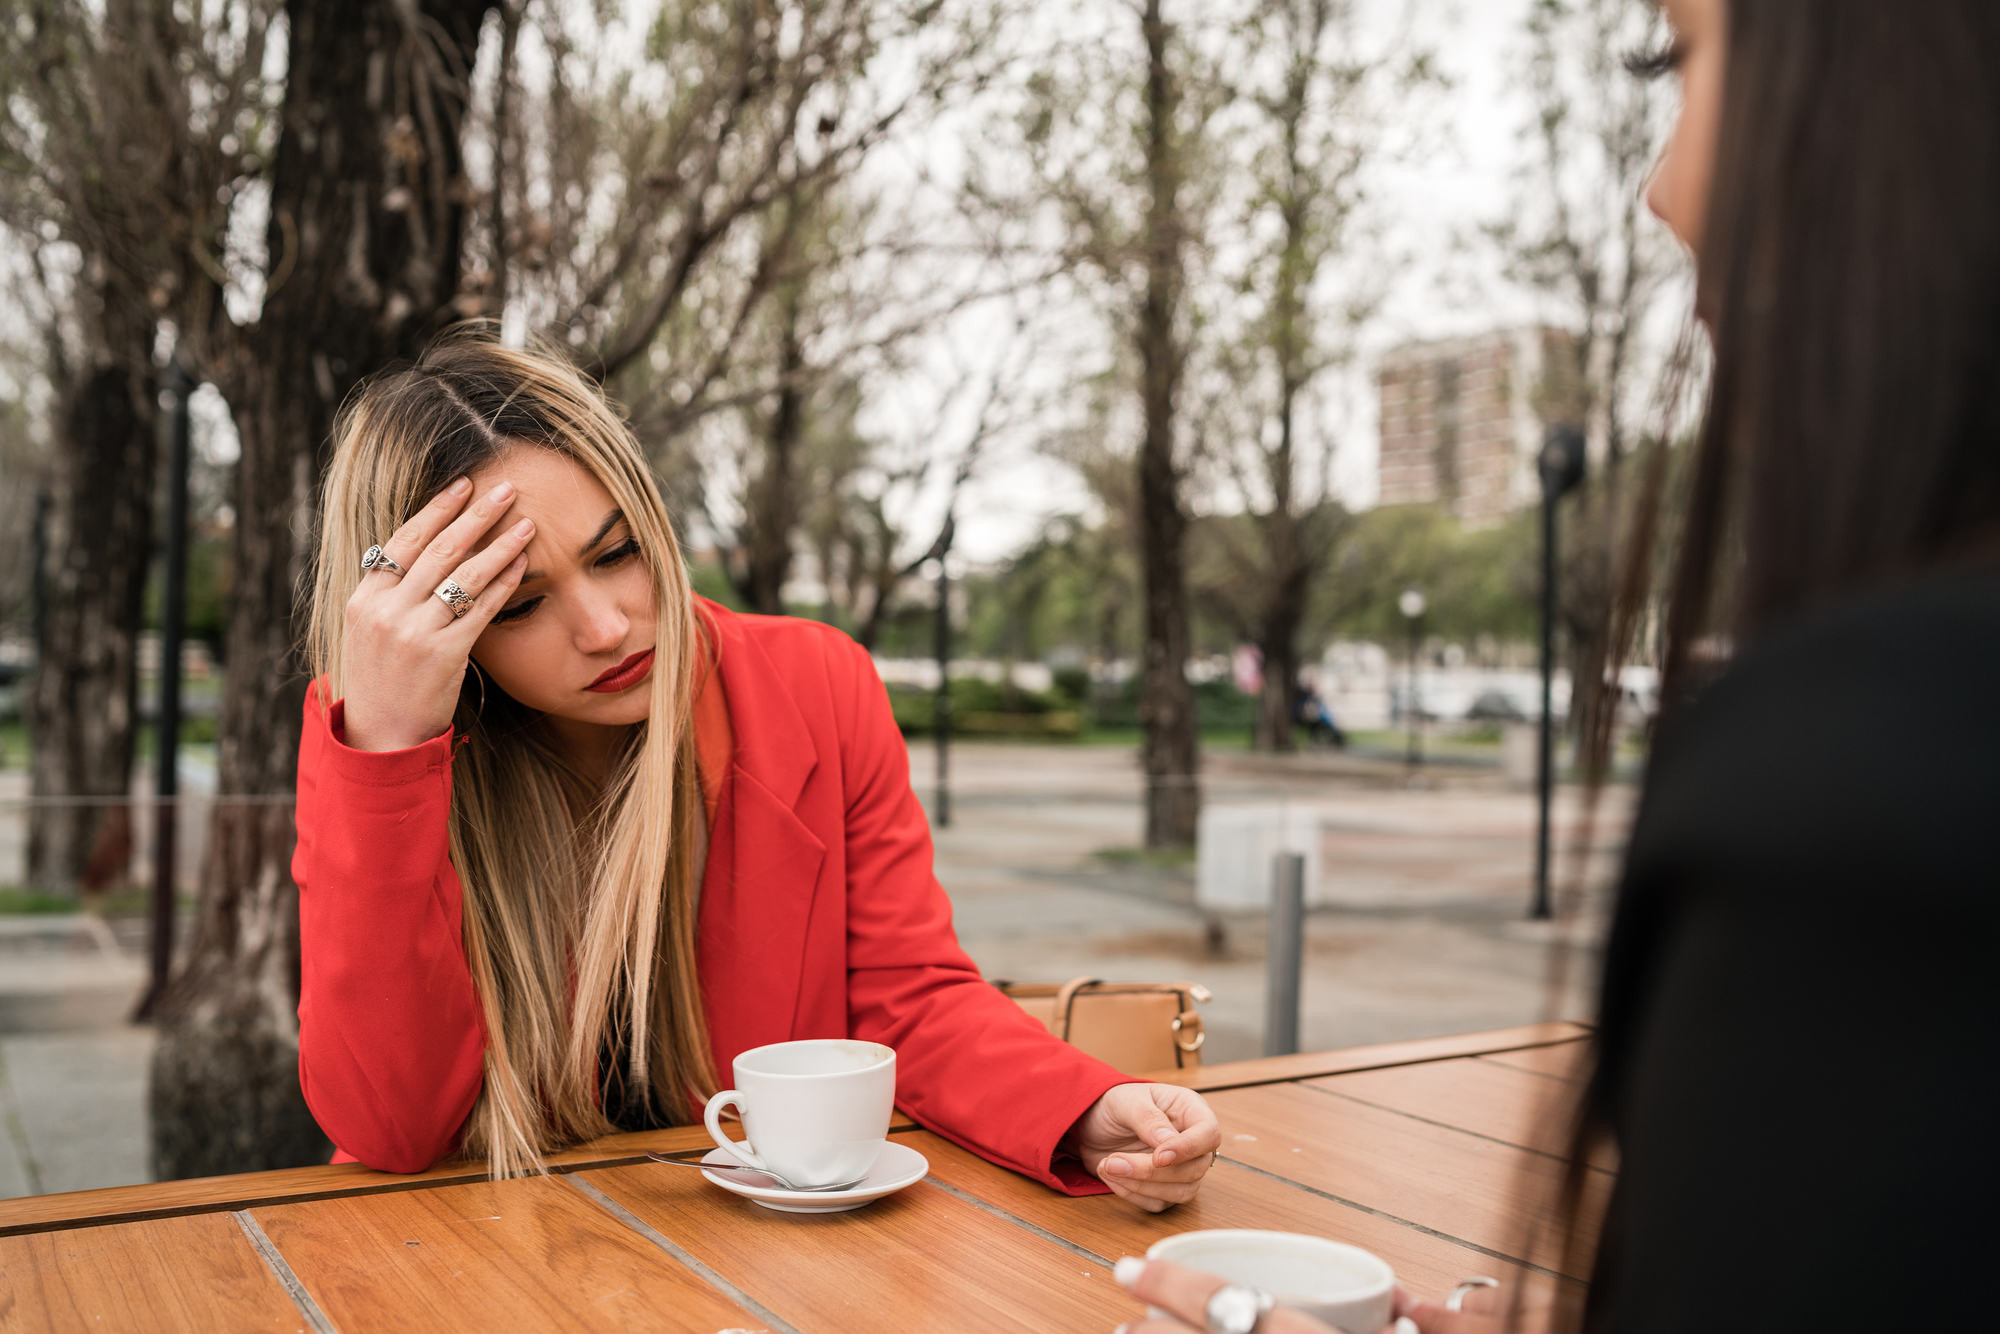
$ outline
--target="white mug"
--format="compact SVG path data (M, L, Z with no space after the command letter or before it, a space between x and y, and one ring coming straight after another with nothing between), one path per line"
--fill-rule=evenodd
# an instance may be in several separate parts
M1390 1323L1395 1285L1393 1270L1384 1260L1361 1248L1309 1235L1257 1230L1203 1230L1179 1234L1156 1243L1147 1252L1147 1260L1163 1260L1222 1277L1234 1283L1271 1294L1277 1305L1299 1311L1348 1334L1376 1334ZM1154 1310L1154 1318L1168 1318L1168 1313Z
M819 1186L860 1178L869 1171L886 1138L895 1095L895 1050L880 1044L843 1038L777 1043L744 1051L732 1063L735 1087L715 1094L705 1106L705 1125L718 1146L744 1166L775 1173L800 1186ZM726 1137L719 1123L719 1112L728 1104L738 1107L747 1137L740 1142Z

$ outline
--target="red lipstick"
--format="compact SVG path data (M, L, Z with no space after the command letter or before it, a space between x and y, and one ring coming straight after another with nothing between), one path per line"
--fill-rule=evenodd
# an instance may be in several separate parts
M637 685L649 675L653 663L654 651L649 649L633 655L604 673L584 689L598 693L618 693Z

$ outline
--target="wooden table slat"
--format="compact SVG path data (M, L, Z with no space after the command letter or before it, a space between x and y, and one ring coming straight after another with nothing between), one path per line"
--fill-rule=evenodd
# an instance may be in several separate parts
M1517 1068L1465 1057L1454 1061L1401 1066L1302 1081L1301 1087L1319 1089L1552 1156L1566 1159L1580 1086ZM1599 1165L1609 1167L1612 1161L1607 1157Z
M1502 1052L1481 1053L1481 1059L1497 1064L1569 1081L1580 1081L1585 1075L1591 1047L1586 1041Z
M1541 1237L1564 1165L1523 1149L1295 1085L1278 1085L1221 1092L1212 1098L1223 1125L1223 1156L1518 1262L1554 1265L1553 1248ZM1611 1179L1607 1173L1592 1172L1590 1205L1600 1205Z
M208 1334L212 1331L302 1331L303 1315L232 1216L216 1214L0 1238L0 1324L9 1329L45 1331L115 1330L135 1334Z
M1590 1036L1588 1027L1568 1021L1333 1051L1249 1060L1185 1070L1155 1071L1143 1076L1157 1082L1170 1083L1204 1092L1297 1080L1377 1068L1574 1043Z
M558 1178L529 1179L330 1199L255 1209L251 1213L332 1323L343 1331L410 1331L421 1334L520 1329L574 1331L637 1328L698 1334L758 1327L759 1320Z
M90 1226L346 1196L427 1189L486 1181L485 1163L450 1159L422 1173L403 1175L378 1172L357 1163L332 1164L0 1200L0 1237L66 1227ZM643 1161L646 1150L674 1153L714 1147L705 1129L698 1125L609 1136L547 1158L552 1170L562 1172ZM918 1127L898 1111L890 1133L908 1133Z
M778 1214L712 1186L699 1174L651 1166L591 1170L583 1178L783 1319L806 1334L877 1334L884 1330L952 1330L956 1334L1020 1334L1024 1330L1107 1330L1140 1314L1102 1265L924 1182L856 1211L820 1215Z

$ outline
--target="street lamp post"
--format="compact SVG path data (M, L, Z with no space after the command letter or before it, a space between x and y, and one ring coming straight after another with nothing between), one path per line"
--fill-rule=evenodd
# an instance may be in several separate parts
M1559 499L1583 480L1587 445L1583 434L1572 426L1558 425L1550 427L1538 463L1542 492L1541 702L1538 745L1538 819L1535 882L1531 918L1544 921L1552 916L1550 885L1553 758L1552 696L1558 564L1556 511Z
M1417 688L1422 618L1428 604L1422 590L1411 588L1402 593L1397 606L1408 623L1409 631L1405 709L1408 727L1407 762L1414 769L1422 764L1422 756L1419 731L1421 719Z
M160 691L156 732L157 766L154 838L154 877L150 947L151 979L133 1018L150 1019L162 1001L171 973L176 906L177 830L179 810L177 758L181 721L181 653L184 634L190 434L189 401L196 384L178 354L169 365L167 381L172 402L168 425L168 460L166 521L163 536L163 581L159 681Z

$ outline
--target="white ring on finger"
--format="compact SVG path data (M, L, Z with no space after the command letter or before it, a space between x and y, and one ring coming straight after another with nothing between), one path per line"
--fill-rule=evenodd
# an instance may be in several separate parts
M471 609L475 600L455 579L447 578L434 591L434 595L443 600L451 610L454 620L461 618Z
M1474 1291L1484 1288L1495 1288L1499 1286L1498 1280L1490 1277L1477 1276L1463 1279L1454 1289L1445 1302L1445 1311L1455 1313L1460 1312L1465 1297Z

